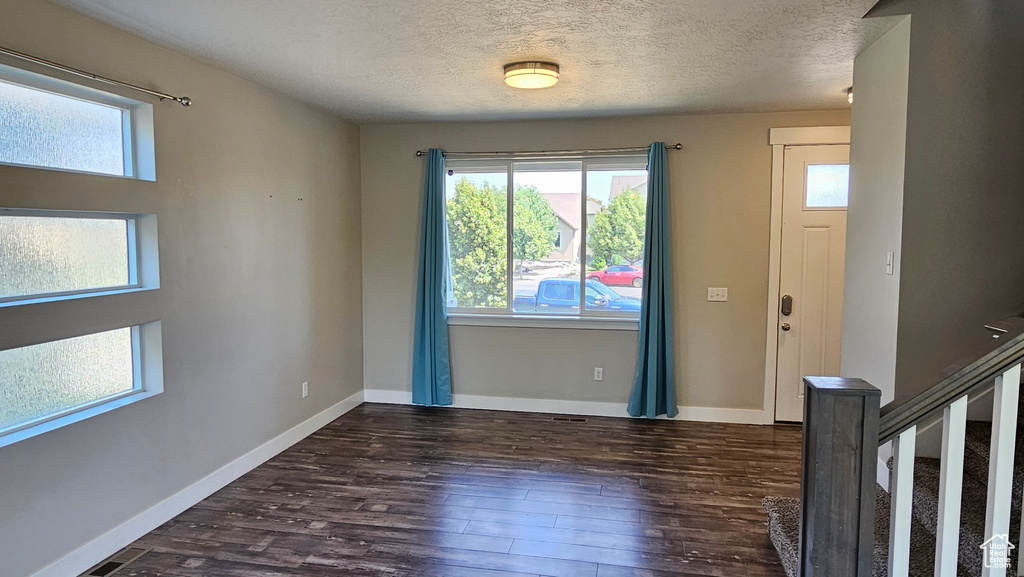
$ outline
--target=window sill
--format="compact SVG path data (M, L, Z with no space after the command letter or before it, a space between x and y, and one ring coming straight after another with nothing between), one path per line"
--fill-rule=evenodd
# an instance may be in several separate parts
M54 417L40 419L36 422L12 430L0 435L0 448L55 430L151 397L162 393L161 389L155 390L135 390L118 395L63 412Z
M639 319L626 317L594 317L539 315L506 315L484 314L465 314L449 313L448 320L448 326L479 326L551 329L616 330L639 331Z
M130 286L122 288L115 288L108 290L98 290L94 291L90 290L60 294L51 294L35 297L30 296L14 298L4 301L0 301L0 308L72 300L102 296L116 295L150 291L159 289L159 287Z

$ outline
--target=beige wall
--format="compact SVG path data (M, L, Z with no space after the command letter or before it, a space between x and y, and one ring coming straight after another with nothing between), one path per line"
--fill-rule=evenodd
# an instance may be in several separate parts
M1024 313L1024 259L1021 252L1024 235L1024 105L1024 3L999 0L882 0L870 13L875 16L911 14L908 99L895 400L902 403L925 390L996 343L982 325Z
M895 387L904 175L911 19L907 17L856 58L854 70L855 101L852 112L850 196L848 217L841 375L862 378L881 389L883 405L893 400ZM886 252L894 252L894 275L886 274Z
M0 309L0 349L162 318L166 393L0 450L0 574L17 577L31 574L279 434L360 390L362 383L359 131L353 125L55 6L38 0L0 0L0 36L5 46L119 79L190 96L196 102L189 110L172 103L155 103L157 182L151 182L0 166L0 206L157 213L159 221L162 289L156 292ZM311 383L308 400L299 395L302 381Z
M563 149L639 146L655 141L682 142L685 150L668 152L672 218L676 321L677 398L678 405L761 410L763 401L771 164L768 130L773 127L850 124L849 111L657 117L564 121L363 126L362 135L364 372L366 389L410 390L411 344L424 161L414 151L434 146L456 151ZM617 331L471 327L451 327L454 393L458 394L626 403L636 358L636 332ZM706 287L730 287L728 303L706 303ZM593 366L604 366L605 381L592 381Z

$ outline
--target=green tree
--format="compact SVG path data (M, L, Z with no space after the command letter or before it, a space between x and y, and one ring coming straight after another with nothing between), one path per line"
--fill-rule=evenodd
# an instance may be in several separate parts
M535 186L525 187L517 184L513 202L513 258L519 261L520 271L524 260L540 260L549 256L557 239L557 218L550 204Z
M641 195L632 189L628 188L610 202L608 208L595 215L593 224L590 229L588 242L596 261L598 257L609 263L627 261L632 264L642 258L644 235L646 203Z
M480 188L464 177L455 184L455 195L447 201L447 218L454 293L460 307L505 307L507 293L506 196L504 186L500 189L485 182Z

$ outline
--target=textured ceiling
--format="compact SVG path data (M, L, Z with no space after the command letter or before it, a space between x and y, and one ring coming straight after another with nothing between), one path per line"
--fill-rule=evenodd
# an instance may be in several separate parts
M894 24L886 19L861 19L876 0L129 0L50 0L160 44L363 123L573 117L699 112L800 110L844 107L855 55ZM549 60L561 64L562 78L554 88L534 91L512 90L502 82L502 64L525 59ZM188 86L164 87L188 94Z

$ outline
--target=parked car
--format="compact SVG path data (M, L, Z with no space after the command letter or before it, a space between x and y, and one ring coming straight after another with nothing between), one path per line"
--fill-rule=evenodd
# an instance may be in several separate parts
M513 312L552 312L579 313L579 279L552 278L540 280L537 293L521 291L514 295L513 304ZM586 284L586 292L585 299L588 310L623 312L640 312L640 299L620 295L606 285L595 279L587 279Z
M589 272L587 278L597 280L608 285L631 285L638 288L642 286L643 270L641 267L632 265L613 265L599 271Z

